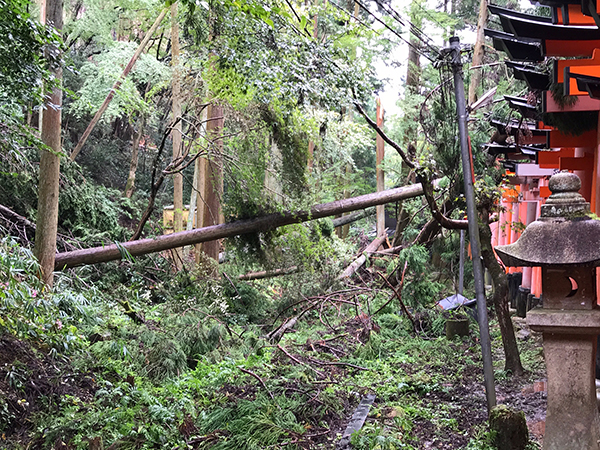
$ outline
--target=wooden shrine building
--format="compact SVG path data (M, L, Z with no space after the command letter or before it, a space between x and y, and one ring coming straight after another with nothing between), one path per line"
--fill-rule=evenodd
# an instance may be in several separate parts
M492 5L488 7L492 16L499 19L503 31L485 29L485 35L492 39L494 48L507 54L509 59L506 63L516 78L526 82L532 93L528 98L504 97L518 118L506 123L491 121L503 139L486 145L486 150L492 154L499 155L507 171L509 184L504 186L501 203L503 207L494 228L494 245L506 245L516 241L524 227L539 217L540 207L550 194L547 181L551 175L559 171L567 170L576 173L583 183L580 192L591 205L591 212L600 215L600 161L598 153L600 142L599 112L600 108L600 0L539 0L539 3L550 8L551 17L535 16ZM541 295L541 270L535 268L509 269L509 273L520 271L520 291L531 299Z

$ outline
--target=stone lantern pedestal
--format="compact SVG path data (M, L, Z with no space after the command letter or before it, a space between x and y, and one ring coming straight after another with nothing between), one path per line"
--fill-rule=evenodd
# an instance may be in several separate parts
M507 266L542 266L542 276L543 308L527 312L527 322L532 330L542 332L548 379L548 403L543 450L600 450L600 419L596 400L595 381L596 338L600 332L600 310L597 305L595 267L600 265L600 221L589 218L589 205L577 192L581 186L579 178L572 173L560 173L550 179L549 186L552 194L542 209L541 217L527 227L518 241L511 245L497 247L496 252Z

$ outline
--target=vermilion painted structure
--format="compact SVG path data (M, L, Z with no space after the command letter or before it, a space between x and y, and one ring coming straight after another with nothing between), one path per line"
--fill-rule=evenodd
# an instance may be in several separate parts
M507 169L509 183L505 186L501 201L502 211L494 227L494 245L505 245L515 242L524 226L538 218L541 206L550 193L547 186L549 176L557 171L568 170L577 174L582 182L581 194L591 203L591 211L600 215L600 173L598 112L600 108L600 0L539 0L541 4L551 8L551 17L534 16L490 5L490 14L500 20L503 31L485 30L487 36L491 38L495 49L505 52L511 60L506 63L514 72L516 78L524 80L533 92L541 92L541 103L533 104L525 99L505 97L510 106L521 114L523 121L515 120L507 124L492 122L501 136L513 136L504 142L486 145L488 152L503 156L503 163ZM522 268L522 287L538 298L541 293L541 273L539 268ZM540 72L532 63L540 63L547 58L554 58L552 73ZM558 125L554 127L544 123L544 119ZM569 124L578 129L569 130ZM509 269L510 273L520 269Z

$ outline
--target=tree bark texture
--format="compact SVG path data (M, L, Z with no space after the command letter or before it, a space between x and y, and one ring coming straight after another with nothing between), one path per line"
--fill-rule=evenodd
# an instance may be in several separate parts
M378 250L380 246L384 243L386 239L386 235L382 235L377 237L374 241L369 244L358 258L353 261L342 273L338 278L338 280L342 280L350 277L365 263L367 259L370 255Z
M210 104L208 111L207 135L211 145L211 151L206 164L206 170L204 184L205 198L203 224L204 227L214 226L219 224L221 213L221 198L223 190L222 163L222 154L223 144L221 136L224 122L223 117L223 109L220 105L214 104ZM203 251L207 257L211 258L218 262L220 246L219 240L205 242L203 245Z
M480 0L479 12L477 28L476 40L473 53L472 66L479 66L483 64L484 52L484 45L485 41L484 30L488 17L487 0ZM469 86L468 99L468 104L471 105L477 100L477 89L482 79L482 69L473 69Z
M196 228L202 228L204 221L205 199L206 198L205 183L207 161L207 157L201 157L197 159L197 164L199 177L197 181L198 185L198 190L196 200ZM198 242L195 246L195 261L198 265L201 260L201 255L203 244Z
M492 299L499 323L505 356L505 369L515 375L522 375L524 371L521 362L518 348L510 315L508 304L508 284L506 273L497 261L491 245L492 235L489 224L480 222L479 229L483 262L491 275L494 285L494 293Z
M52 287L55 262L59 200L60 152L62 151L61 132L62 88L59 84L50 92L45 103L41 136L42 140L51 150L41 150L40 160L38 192L38 205L34 253L40 265L41 279L47 286ZM57 32L61 34L63 23L63 0L48 0L46 4L46 23L55 28ZM56 80L62 81L62 67L52 69Z
M407 210L404 206L402 202L400 202L399 207L399 211L397 219L397 223L394 235L392 246L394 247L402 245L404 231L409 223L410 217Z
M133 256L137 256L183 246L244 234L267 231L286 225L318 219L346 212L355 211L382 204L394 202L422 195L423 191L421 183L385 191L313 206L309 211L302 211L272 214L265 216L197 229L164 235L153 238L131 241L117 245L115 244L69 252L60 253L56 255L55 268L59 270L86 264L92 264L122 259L126 252Z

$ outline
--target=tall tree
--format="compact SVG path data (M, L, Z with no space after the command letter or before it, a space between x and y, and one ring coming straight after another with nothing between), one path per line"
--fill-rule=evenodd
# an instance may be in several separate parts
M219 225L221 217L221 199L223 191L223 178L222 155L223 149L222 132L224 123L223 110L217 99L213 98L207 108L207 122L206 129L207 137L210 147L208 158L205 164L204 183L204 198L203 227ZM218 261L220 242L217 240L204 243L202 249L205 255L213 260ZM214 43L218 37L218 18L215 11L211 9L209 19L209 43ZM216 54L211 52L209 64L216 65Z
M172 151L173 161L178 160L182 154L182 125L181 121L182 105L181 82L180 53L179 32L179 28L177 16L177 1L171 5L171 43L173 74L172 77L172 118L174 125L172 132L172 139L173 147ZM183 230L183 222L182 218L183 208L183 174L178 170L173 176L174 191L173 194L174 214L173 225L173 231L178 232ZM181 268L182 260L182 254L181 249L175 249L175 263L178 268Z
M45 111L43 116L41 138L48 148L41 150L39 171L38 204L34 253L40 264L41 278L47 286L51 287L53 283L53 274L55 258L58 220L60 164L60 155L62 151L61 134L61 122L62 90L60 84L55 86L48 92L44 106ZM46 24L55 29L57 33L61 33L63 24L63 0L47 0L46 7ZM54 76L59 84L62 79L62 69L60 65L56 65L52 70ZM57 52L58 48L54 47L47 50Z
M474 67L483 65L484 51L484 42L485 38L484 33L484 28L487 22L488 14L487 3L488 5L488 0L480 0L479 13L478 19L476 40L473 53L472 66ZM477 89L482 79L482 69L475 69L471 75L470 85L469 83L468 102L469 104L473 104L477 99Z
M221 215L221 200L223 189L223 175L222 160L223 142L221 137L224 122L223 115L223 108L215 102L208 107L208 113L207 134L211 148L209 157L205 164L204 191L205 197L204 202L203 225L205 227L219 224ZM214 260L218 261L220 245L219 240L204 242L202 249L206 256Z

